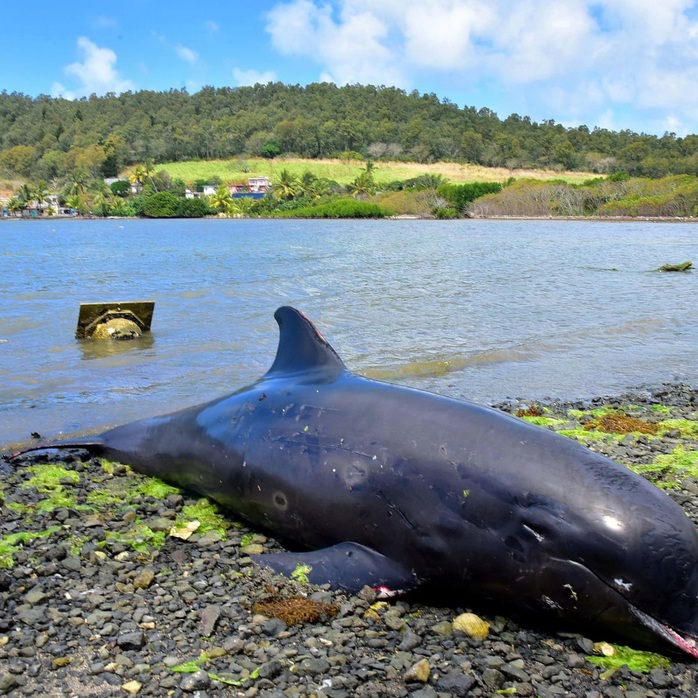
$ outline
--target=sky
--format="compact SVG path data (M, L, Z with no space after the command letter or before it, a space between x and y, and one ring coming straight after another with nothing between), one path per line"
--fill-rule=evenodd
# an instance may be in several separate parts
M698 133L698 0L262 0L246 3L201 3L179 0L124 0L108 3L78 0L68 3L34 0L28 7L13 1L3 7L0 41L0 89L35 96L42 94L73 99L110 92L181 89L194 93L206 85L231 87L276 81L297 85L321 82L394 86L409 92L432 93L461 107L489 108L503 119L514 113L537 121L552 120L569 128L580 125L661 135L668 132L681 136Z

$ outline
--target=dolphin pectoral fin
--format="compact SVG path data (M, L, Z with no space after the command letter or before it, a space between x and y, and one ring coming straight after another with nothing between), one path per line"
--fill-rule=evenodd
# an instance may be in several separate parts
M349 593L355 593L365 586L371 586L379 592L379 596L388 597L415 589L418 583L413 572L400 563L362 545L351 542L344 542L334 546L309 552L265 554L251 556L256 563L289 577L304 577L311 583L319 585L328 584L334 589L339 589Z

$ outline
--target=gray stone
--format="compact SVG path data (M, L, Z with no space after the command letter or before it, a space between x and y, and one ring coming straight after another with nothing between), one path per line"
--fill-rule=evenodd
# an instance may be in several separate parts
M212 604L205 607L201 613L201 618L199 626L199 631L200 635L207 637L211 636L217 623L221 613L221 606L218 604Z
M273 679L282 673L284 666L280 660L276 659L273 659L263 664L259 668L259 677L262 679Z
M145 643L144 633L141 631L136 632L129 632L120 634L117 638L117 644L122 649L141 649Z
M5 694L9 693L17 687L19 683L16 677L11 674L8 673L0 675L0 693Z
M445 692L458 697L465 696L476 684L476 679L472 676L466 675L459 671L451 671L438 679L436 686L437 690Z
M203 670L200 670L194 673L188 674L181 680L180 689L185 692L192 693L206 689L210 687L211 682L207 672Z
M330 669L330 664L325 658L305 658L296 666L295 673L300 676L313 676L322 674L326 672Z
M414 649L420 645L422 641L422 638L411 630L407 630L403 635L401 641L398 646L399 650L408 652Z

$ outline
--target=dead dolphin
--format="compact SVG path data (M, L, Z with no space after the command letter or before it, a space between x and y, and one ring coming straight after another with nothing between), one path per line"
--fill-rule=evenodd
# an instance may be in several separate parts
M427 587L459 592L465 602L480 598L511 602L526 610L564 619L565 625L594 625L656 647L679 649L698 659L698 534L682 509L664 493L638 475L568 439L487 407L368 379L348 371L336 352L301 312L283 306L274 314L280 328L279 346L272 368L257 382L221 399L167 415L116 427L91 440L54 443L28 449L80 446L208 497L310 552L261 555L256 562L287 574L303 563L309 580L354 592L367 583L386 592Z

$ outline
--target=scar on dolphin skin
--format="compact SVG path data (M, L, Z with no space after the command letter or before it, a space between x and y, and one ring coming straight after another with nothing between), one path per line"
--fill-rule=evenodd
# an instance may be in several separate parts
M302 564L310 581L354 593L367 584L388 594L422 587L507 603L564 622L565 627L595 628L660 650L681 652L698 659L698 534L682 509L663 492L642 477L574 441L491 408L362 377L348 370L334 349L303 313L286 305L275 312L280 341L272 367L256 383L202 405L116 427L94 438L36 445L15 456L42 449L80 447L215 500L250 521L304 547L308 551L254 556L255 563L289 575Z

